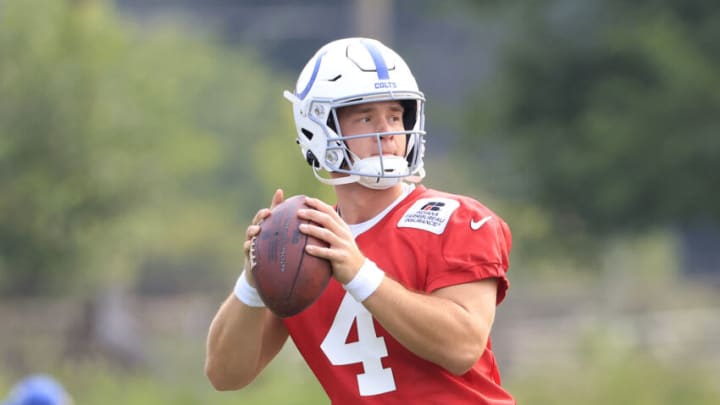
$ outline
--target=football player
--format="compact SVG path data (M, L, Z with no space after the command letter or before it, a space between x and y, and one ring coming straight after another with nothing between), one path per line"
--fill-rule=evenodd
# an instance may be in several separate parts
M251 239L259 233L259 222L270 215L270 208L260 209L246 231L246 266L233 291L214 317L208 336L206 374L217 390L238 389L250 383L274 357L290 336L333 404L515 404L513 397L503 389L490 338L496 307L505 297L509 286L507 275L512 237L508 226L499 216L473 198L430 189L420 184L424 176L424 97L406 63L398 54L375 39L349 38L331 42L318 50L300 73L295 90L284 95L292 104L300 149L318 180L334 187L337 199L333 206L314 198L307 198L308 208L297 215L314 223L302 225L300 231L325 241L330 247L307 246L307 253L332 261L333 279L318 300L299 315L280 319L265 308L255 288L247 257ZM283 190L276 190L271 207L283 201Z

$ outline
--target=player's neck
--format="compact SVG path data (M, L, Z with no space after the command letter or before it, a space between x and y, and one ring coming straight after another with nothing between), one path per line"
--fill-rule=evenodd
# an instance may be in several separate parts
M346 223L351 224L357 224L369 220L381 212L396 200L403 192L402 184L398 184L387 189L381 190L371 189L356 183L341 185L335 187L338 211Z

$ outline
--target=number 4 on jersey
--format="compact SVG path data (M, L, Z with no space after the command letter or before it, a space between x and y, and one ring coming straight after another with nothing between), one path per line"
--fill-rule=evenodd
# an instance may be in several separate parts
M321 345L322 350L333 365L344 365L358 363L363 363L364 373L357 375L359 391L361 396L370 396L392 391L396 389L394 377L391 368L383 368L381 359L388 355L387 349L384 338L376 335L372 317L365 307L346 293L330 328ZM347 338L352 328L354 322L356 326L358 337L356 342L347 343Z

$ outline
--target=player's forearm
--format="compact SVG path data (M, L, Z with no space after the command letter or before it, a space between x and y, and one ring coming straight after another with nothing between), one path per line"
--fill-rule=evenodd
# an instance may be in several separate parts
M242 388L253 380L262 368L263 332L266 322L266 308L252 308L244 305L232 294L222 305L212 322L208 333L205 371L208 378L214 387L219 390L230 390Z
M457 375L463 374L473 366L485 350L493 319L479 319L466 309L449 299L432 295L411 292L393 280L386 277L379 289L363 303L383 327L408 349L420 357L432 362Z

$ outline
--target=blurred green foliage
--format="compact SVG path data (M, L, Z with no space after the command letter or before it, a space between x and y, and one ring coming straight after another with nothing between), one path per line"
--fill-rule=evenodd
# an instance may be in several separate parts
M720 9L714 0L683 0L579 2L548 0L521 5L475 4L483 12L500 16L512 29L506 31L502 57L494 84L483 83L468 112L463 150L479 150L489 163L474 163L477 169L502 172L503 183L490 185L503 197L536 204L552 217L554 235L561 233L576 236L588 231L598 235L645 231L654 227L709 220L720 222L720 189L715 185L720 168L720 122L715 111L720 110L720 48L716 39L720 36ZM510 162L502 162L498 157L508 157Z
M120 20L109 3L102 1L78 1L7 0L0 14L0 257L0 290L20 294L57 291L87 294L101 284L111 282L132 283L139 272L159 272L156 278L185 266L202 285L224 271L235 274L241 265L244 228L256 210L267 205L275 187L327 197L313 180L293 142L293 126L280 97L282 91L291 81L270 70L248 49L230 50L215 44L212 38L186 34L179 25L140 29Z

